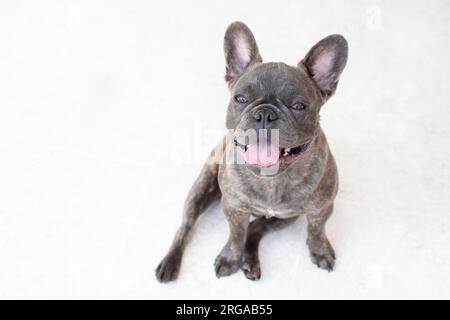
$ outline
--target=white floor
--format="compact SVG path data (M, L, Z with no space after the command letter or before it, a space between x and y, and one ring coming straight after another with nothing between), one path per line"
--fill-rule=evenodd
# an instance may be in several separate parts
M0 298L267 298L450 298L450 90L448 81L450 62L450 3L446 1L214 1L54 1L20 1L0 2ZM350 57L336 94L322 110L322 123L339 166L341 187L327 231L339 257L334 273L321 271L310 263L305 242L305 221L266 237L261 245L262 280L250 283L242 273L216 280L212 264L227 237L228 228L220 208L216 205L205 214L186 253L178 282L162 285L156 282L153 270L166 251L180 220L183 200L209 150L223 133L228 94L224 81L223 34L229 22L242 19L254 30L264 60L297 63L314 43L330 33L342 33L350 43Z

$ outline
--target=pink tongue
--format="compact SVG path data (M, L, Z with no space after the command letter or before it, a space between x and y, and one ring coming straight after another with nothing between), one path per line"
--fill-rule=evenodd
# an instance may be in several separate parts
M251 164L255 164L264 167L268 167L278 162L279 156L279 152L280 152L278 147L274 146L269 142L260 142L260 143L249 145L246 150L244 154L244 159L247 163Z

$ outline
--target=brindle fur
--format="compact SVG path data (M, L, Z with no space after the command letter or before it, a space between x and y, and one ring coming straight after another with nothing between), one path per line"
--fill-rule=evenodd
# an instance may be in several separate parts
M333 210L333 204L338 188L338 177L336 164L319 123L319 112L322 106L334 92L347 59L347 43L342 36L332 35L319 42L295 68L282 63L263 63L253 36L247 25L235 21L227 30L225 37L226 77L232 96L228 109L226 124L229 129L246 129L277 128L280 133L280 146L291 147L310 140L310 146L292 164L280 168L278 175L262 176L254 166L227 162L237 149L230 137L225 137L211 154L189 193L184 206L183 221L167 254L156 269L156 277L161 283L177 279L184 249L197 219L215 199L220 199L230 230L228 241L215 260L215 270L217 277L227 276L241 269L249 280L258 280L261 275L258 253L259 242L266 232L284 227L295 221L301 213L306 215L308 226L307 242L312 262L321 268L330 271L334 269L335 253L325 233L325 225ZM265 108L277 114L277 121L262 123L254 120L253 113L260 108ZM294 111L288 107L286 102L299 97L309 106L303 111ZM232 97L243 92L252 99L244 108L237 104ZM244 55L240 51L244 44ZM322 58L327 59L324 67ZM256 219L250 222L252 214Z

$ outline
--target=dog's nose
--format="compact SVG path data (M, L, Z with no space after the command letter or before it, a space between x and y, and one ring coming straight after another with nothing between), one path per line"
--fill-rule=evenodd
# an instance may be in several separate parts
M264 128L271 122L272 122L278 119L278 116L276 112L271 108L267 107L263 107L256 110L253 114L254 119L258 122L262 122Z

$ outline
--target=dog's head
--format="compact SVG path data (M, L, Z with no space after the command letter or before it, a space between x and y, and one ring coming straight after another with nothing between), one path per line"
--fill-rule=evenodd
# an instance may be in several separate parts
M318 130L320 108L335 91L340 75L346 64L348 52L347 41L340 35L331 35L318 42L295 67L282 63L263 63L254 36L248 27L243 22L234 22L227 29L224 40L224 47L226 62L226 78L231 94L226 120L226 128L234 130L235 145L241 154L247 166L256 173L262 168L270 167L276 165L281 171L297 160L308 148Z

